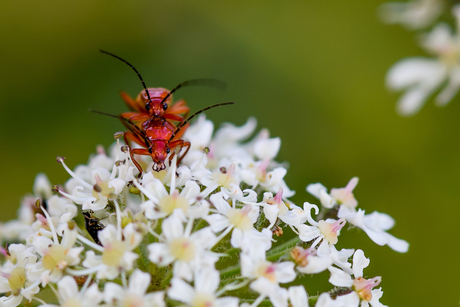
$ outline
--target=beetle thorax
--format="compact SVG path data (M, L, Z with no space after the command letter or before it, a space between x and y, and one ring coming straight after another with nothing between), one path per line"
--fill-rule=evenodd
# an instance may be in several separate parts
M151 117L162 117L165 111L165 106L161 103L165 97L169 94L169 90L162 88L147 88L150 98L150 102L145 90L144 90L138 95L137 100L141 102L144 106L145 104L147 109ZM171 103L171 95L165 102L167 107Z
M144 130L147 138L152 142L156 140L170 141L169 140L170 138L175 129L174 128L170 123L166 121L159 125L148 125Z

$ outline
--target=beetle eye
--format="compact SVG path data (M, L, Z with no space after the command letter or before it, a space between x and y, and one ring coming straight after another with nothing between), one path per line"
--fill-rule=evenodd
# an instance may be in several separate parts
M163 110L166 110L168 107L167 103L163 103Z
M145 107L145 108L148 112L150 109L150 105L148 102Z
M170 154L168 153L170 153L170 148L168 146L166 149L166 153Z

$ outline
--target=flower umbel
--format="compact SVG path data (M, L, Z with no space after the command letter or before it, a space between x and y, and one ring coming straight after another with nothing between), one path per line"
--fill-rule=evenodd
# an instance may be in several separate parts
M43 173L38 176L34 188L34 196L27 196L21 204L21 218L1 225L2 259L0 270L0 306L16 307L24 300L35 300L43 306L54 306L35 295L49 286L60 306L167 306L179 304L196 307L272 305L278 307L315 306L382 306L379 302L383 292L374 288L380 284L381 277L363 278L363 270L370 263L361 250L336 248L348 224L361 228L376 244L389 246L398 252L407 252L408 243L387 233L394 223L390 216L377 212L365 215L354 194L359 178L352 178L345 187L328 190L320 183L308 185L307 190L319 199L319 206L305 202L301 208L288 199L294 194L283 180L288 170L274 160L280 148L281 139L270 137L265 129L252 140L243 142L255 129L255 119L250 119L242 128L227 124L213 134L213 124L203 116L185 134L183 138L192 141L190 151L177 168L176 155L161 173L145 172L140 176L133 176L137 168L117 142L108 155L100 148L87 164L69 170L62 157L57 158L71 177L63 186L52 188ZM310 281L288 287L287 283L305 281L300 275L320 273L327 270L331 271L330 288L317 296L307 294ZM345 292L334 296L334 285L346 288ZM291 229L295 234L287 239ZM81 210L86 214L86 225Z

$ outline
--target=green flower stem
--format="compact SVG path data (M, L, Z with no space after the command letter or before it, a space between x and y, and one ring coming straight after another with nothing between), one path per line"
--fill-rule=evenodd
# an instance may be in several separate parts
M148 236L145 236L142 241L140 245L136 248L135 252L139 255L139 257L137 261L138 267L145 272L147 272L150 264L150 262L148 258L148 252L147 248L148 244Z
M172 268L168 271L167 275L166 275L161 283L160 287L161 289L165 289L167 285L169 285L170 280L172 279L173 274L173 270Z
M272 262L278 260L280 257L285 255L287 251L293 247L301 240L297 236L293 238L271 250L267 253L267 260L272 261Z
M240 272L240 265L235 265L230 267L229 267L225 269L221 270L221 275L220 273L221 279L221 280L226 279L232 277L238 273Z
M308 299L310 302L310 303L314 305L314 303L315 305L317 301L319 296L317 295L315 296L309 296Z
M200 229L204 227L205 221L204 219L199 219L199 220L196 224L193 229L193 232L195 232Z
M237 253L242 249L239 248L231 248L227 250L223 253L225 253L229 256L230 256Z
M258 305L256 305L262 307L265 306L273 306L273 305L269 299L267 299L269 298L265 299ZM240 303L246 303L250 304L254 302L256 300L254 299L242 299L244 298L240 299Z

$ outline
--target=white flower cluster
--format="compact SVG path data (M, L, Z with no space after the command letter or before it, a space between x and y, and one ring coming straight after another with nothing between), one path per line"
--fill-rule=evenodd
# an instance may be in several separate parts
M460 6L456 5L451 8L455 21L454 30L445 22L437 23L429 32L419 35L420 45L433 57L429 58L421 57L411 57L399 61L388 71L386 83L389 89L397 91L406 90L398 102L397 109L400 114L407 116L412 115L419 111L432 94L441 89L435 98L437 106L443 106L450 102L460 89ZM400 23L413 30L422 30L430 26L440 17L444 7L444 1L438 0L415 0L407 2L386 3L381 8L382 18L389 23Z
M277 307L332 306L384 306L379 301L383 293L379 285L382 277L365 278L364 270L370 263L361 249L336 249L341 229L348 224L362 229L376 244L386 245L399 252L408 251L408 243L386 232L395 224L390 216L377 212L369 214L359 208L353 193L359 178L352 178L346 187L329 190L319 183L309 184L306 190L318 199L320 206L305 202L301 208L287 199L294 194L285 183L286 168L274 161L280 147L280 138L270 138L268 130L263 130L250 141L244 142L255 131L256 121L250 118L241 128L227 123L213 134L213 123L202 117L188 129L184 138L191 141L192 147L180 166L176 166L176 154L170 166L160 172L145 172L141 177L118 139L108 156L101 147L86 165L77 166L73 172L66 165L62 157L57 158L71 177L63 186L51 186L46 176L41 174L36 177L32 195L23 199L18 219L0 225L1 252L3 256L0 271L0 306L15 307L26 301L35 301L40 306L157 306L176 305L200 307L273 305ZM319 295L308 295L308 281L301 276L316 274L329 271L332 287ZM151 170L148 159L139 161L144 168Z

